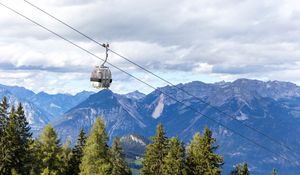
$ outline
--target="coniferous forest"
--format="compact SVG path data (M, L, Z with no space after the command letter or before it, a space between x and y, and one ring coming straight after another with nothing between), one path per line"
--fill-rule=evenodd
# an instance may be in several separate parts
M97 118L88 136L82 128L76 143L72 147L69 139L65 144L60 143L58 136L51 124L46 126L39 137L35 139L32 135L29 124L26 119L23 107L21 103L16 106L8 104L6 97L0 102L0 175L129 175L133 173L126 162L119 138L115 137L111 146L108 145L108 137L105 128L104 120L100 117ZM142 161L141 175L218 175L222 173L222 166L225 161L221 155L216 154L216 151L219 147L215 138L213 138L213 133L206 127L202 134L196 132L190 143L185 144L177 137L168 138L162 125L158 125L156 133L152 138L152 143L148 145ZM235 166L230 174L233 175L249 175L250 173L246 162ZM277 170L273 169L270 174L275 175Z

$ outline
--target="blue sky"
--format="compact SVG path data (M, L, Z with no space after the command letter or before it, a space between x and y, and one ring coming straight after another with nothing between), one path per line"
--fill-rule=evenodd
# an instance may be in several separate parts
M130 58L136 62L175 84L197 80L206 82L231 81L239 78L290 81L300 85L300 37L299 33L300 23L300 2L295 0L204 0L198 1L164 0L143 1L139 0L47 0L29 0L32 2L100 42L109 42L112 49ZM0 84L23 86L36 92L43 91L50 93L74 93L84 90L92 90L89 81L90 70L100 61L5 9L0 6ZM104 49L77 34L31 7L22 0L1 0L1 1L76 43L104 58ZM119 94L137 90L148 93L151 89L118 71L112 68L114 80L111 89ZM167 85L159 80L147 74L115 55L110 55L109 62L158 87Z

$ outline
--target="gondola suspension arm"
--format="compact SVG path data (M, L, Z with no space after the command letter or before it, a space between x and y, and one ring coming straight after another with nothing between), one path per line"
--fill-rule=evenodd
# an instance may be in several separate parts
M108 58L109 44L108 43L106 44L102 44L103 48L104 46L106 50L106 56L104 61L101 66L103 67L105 63L106 63Z

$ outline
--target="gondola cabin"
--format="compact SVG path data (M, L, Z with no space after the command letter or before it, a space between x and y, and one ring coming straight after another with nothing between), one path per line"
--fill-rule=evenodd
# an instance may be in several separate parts
M101 65L103 66L96 66L93 70L91 74L91 78L90 79L91 83L94 88L109 88L111 83L112 83L112 75L110 69L108 67Z
M109 48L108 50L109 44L102 44L103 48L104 46L106 50L106 56L104 61L101 66L96 66L93 70L91 74L91 78L90 79L91 83L94 88L109 88L111 83L112 83L112 75L110 70L109 67L104 66L104 65L107 61L108 55Z

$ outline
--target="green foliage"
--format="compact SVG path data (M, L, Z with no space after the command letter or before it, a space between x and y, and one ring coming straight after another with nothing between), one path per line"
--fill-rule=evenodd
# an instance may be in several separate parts
M185 150L182 142L176 137L177 138L172 138L169 142L169 150L167 154L163 159L162 172L163 175L171 175L169 174L176 175L181 175L186 174L185 159Z
M21 103L19 103L16 112L16 119L15 117L16 123L16 128L19 141L19 148L18 155L17 155L20 161L19 162L20 169L16 168L16 170L19 170L20 174L29 174L31 167L32 159L30 145L31 145L33 140L31 130L30 132L31 129L27 120L25 114L23 107Z
M11 170L11 175L21 175L14 169Z
M230 173L230 175L239 175L239 173L241 170L241 169L240 165L237 165Z
M44 168L43 164L39 162L41 162L43 154L41 148L42 146L40 141L38 140L32 140L31 145L30 143L31 156L32 158L30 166L31 166L30 175L39 175L42 171L43 173ZM37 163L38 161L39 163Z
M5 158L5 148L6 142L4 134L5 134L5 130L7 126L8 116L8 111L7 111L9 106L8 105L6 97L5 96L0 104L0 148L2 148L4 149L0 149L0 174L6 174L4 173L9 171L6 168L6 163L7 165Z
M84 130L85 129L81 129L80 133L77 139L77 143L73 149L72 150L72 154L70 162L70 174L74 175L78 175L80 171L80 166L83 155L83 150L85 146L86 142L86 136Z
M9 106L7 102L7 98L5 96L0 104L0 135L1 137L4 133L4 130L7 123L8 117L8 110Z
M55 131L53 127L49 124L44 129L39 139L39 143L35 144L40 147L40 151L41 155L40 156L43 172L44 173L48 173L52 174L56 173L60 173L61 169L61 159L60 155L61 151L60 142Z
M49 170L49 168L45 168L42 172L41 175L58 175L57 171L55 170Z
M5 122L2 128L1 139L0 143L1 145L1 157L0 174L29 174L30 168L30 159L31 161L29 146L31 141L31 137L30 128L28 123L25 117L23 108L21 104L19 104L17 110L12 105L8 118L5 117L7 115L7 105L5 97L0 106L1 110L1 116L5 118Z
M17 171L15 168L17 164L19 163L14 161L16 155L19 150L19 141L16 124L15 115L15 110L14 106L12 106L10 114L5 127L4 130L4 132L2 136L2 140L4 141L1 146L2 146L3 151L1 156L4 156L2 157L1 168L1 174L11 174L12 170Z
M272 175L276 175L277 173L276 174L276 169L274 167L272 170Z
M187 165L188 167L188 174L192 175L196 174L211 175L217 175L221 173L221 167L223 163L223 157L216 154L214 152L218 147L219 146L215 146L216 138L215 140L212 136L212 132L207 128L205 128L203 136L200 135L200 133L196 133L188 149Z
M165 157L167 155L168 151L168 140L166 136L162 125L160 123L157 127L156 131L156 135L153 138L153 143L147 146L145 156L143 162L143 167L141 170L141 174L143 175L150 174L157 175L161 175L163 167L162 168L164 156Z
M82 162L80 165L81 175L102 175L111 174L112 166L112 165L109 159L109 148L107 144L108 138L105 129L105 127L103 119L99 118L97 118L91 130L90 136L88 138L85 146L83 152L84 154L82 158Z
M65 144L62 149L61 156L61 162L60 171L62 175L67 175L72 174L72 168L71 163L72 155L72 151L70 147L71 142L68 138Z
M16 110L13 105L10 110L5 97L0 104L0 175L7 175L79 175L127 175L132 174L125 160L120 141L116 136L110 149L107 144L108 138L105 129L105 125L102 118L97 118L94 125L91 130L90 135L87 140L84 130L82 129L77 139L77 143L73 149L70 148L70 143L69 139L62 148L60 142L54 129L50 124L46 126L38 140L34 140L28 123L26 119L23 107L20 103ZM212 137L212 132L206 127L203 134L196 133L188 148L186 157L183 143L177 138L173 138L169 140L166 136L163 126L160 123L157 127L155 136L152 138L153 142L147 146L145 157L141 160L143 167L140 173L143 175L197 175L217 175L221 174L223 162L223 157L214 153L219 148L216 144L216 139ZM243 163L242 165L237 165L230 175L250 175L247 164ZM272 175L276 175L275 169L272 169Z
M248 169L247 163L243 163L242 166L239 164L237 165L233 171L232 170L230 174L233 175L250 175L250 173Z
M115 137L111 148L111 158L112 166L113 166L111 175L121 175L119 174L126 175L130 175L131 173L131 172L124 159L124 155L122 150L120 141L118 137Z
M247 163L244 163L242 167L242 169L240 175L250 175L250 173L248 169Z

